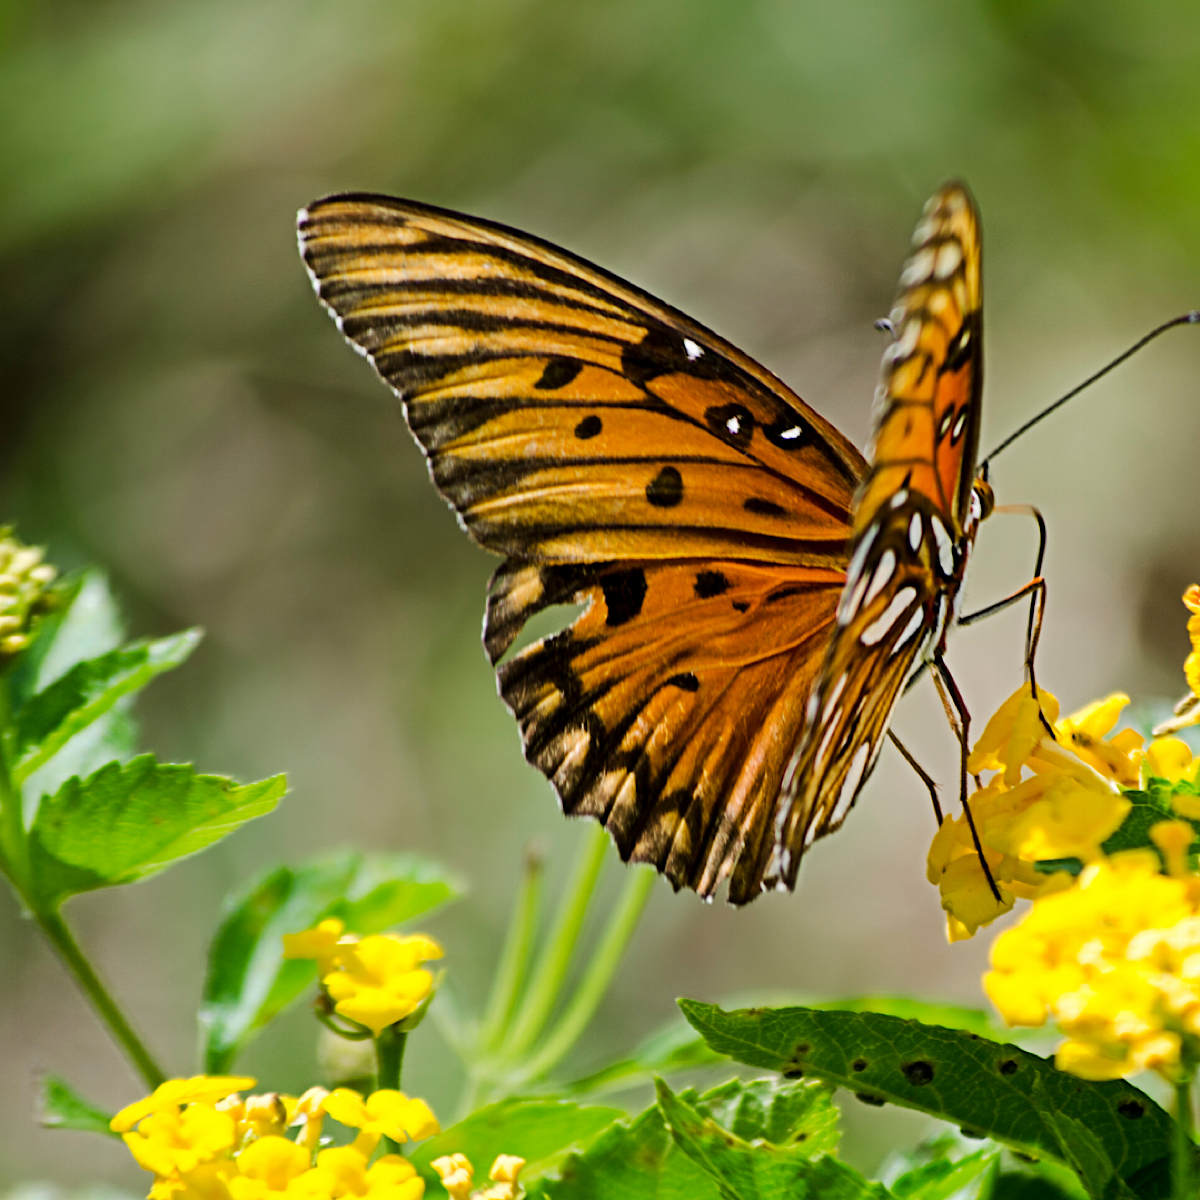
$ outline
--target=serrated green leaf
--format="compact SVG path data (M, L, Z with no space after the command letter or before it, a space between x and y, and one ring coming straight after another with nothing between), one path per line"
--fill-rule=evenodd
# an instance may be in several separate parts
M571 1150L584 1147L624 1115L623 1110L598 1106L581 1106L567 1101L513 1098L488 1105L419 1146L409 1159L430 1185L441 1191L439 1177L430 1164L439 1156L463 1153L471 1160L476 1172L476 1186L482 1185L495 1158L501 1154L517 1155L527 1161L520 1178L528 1191L534 1191L539 1180Z
M982 1148L957 1160L946 1157L939 1157L915 1167L890 1181L889 1190L899 1200L947 1200L976 1180L996 1163L1000 1153L994 1148Z
M794 1146L808 1157L835 1152L840 1139L839 1114L833 1103L833 1086L818 1080L787 1080L777 1077L751 1080L730 1080L707 1091L690 1104L700 1115L713 1120L724 1129L745 1141L763 1139L779 1147Z
M727 1011L686 999L680 1003L685 1016L714 1049L744 1063L787 1073L802 1071L871 1097L922 1111L985 1135L1033 1156L1062 1157L1058 1138L1045 1121L1046 1106L1081 1123L1099 1139L1121 1178L1128 1183L1135 1174L1169 1154L1171 1127L1169 1115L1140 1091L1121 1081L1091 1083L1057 1071L1049 1060L975 1035L869 1013L821 1012L804 1008Z
M235 1055L257 1031L298 997L315 979L315 963L303 960L283 961L282 935L302 931L333 915L345 920L348 930L363 935L379 932L428 913L462 894L462 885L439 865L413 855L367 855L345 850L293 868L279 867L262 874L226 900L221 920L210 945L200 1016L205 1070L212 1075L226 1072Z
M127 764L112 763L85 779L72 778L40 805L29 836L31 870L36 896L49 907L57 907L68 896L97 888L132 882L153 874L175 860L200 851L248 821L272 810L286 791L284 776L242 786L222 777L197 774L190 765L159 764L151 755L142 755Z
M29 699L15 718L15 755L14 780L20 783L46 762L73 737L110 710L123 697L143 687L157 675L181 665L194 650L202 635L193 629L167 638L132 643L103 655L79 663Z
M722 1200L722 1193L710 1175L679 1149L667 1128L657 1104L630 1121L617 1121L599 1134L582 1152L567 1154L554 1172L545 1176L531 1192L555 1200L677 1200ZM695 1098L695 1093L685 1092L682 1096Z
M676 1146L707 1173L725 1200L884 1200L889 1194L882 1184L870 1182L851 1167L828 1154L813 1157L803 1145L777 1146L762 1142L749 1143L702 1114L658 1080L657 1087L658 1104Z
M1099 1137L1080 1121L1071 1116L1055 1111L1050 1105L1048 1096L1043 1095L1044 1120L1058 1141L1061 1158L1072 1168L1091 1200L1136 1200L1136 1193L1122 1181L1105 1146Z
M80 1096L61 1078L47 1074L40 1079L39 1096L39 1109L41 1124L46 1127L98 1133L111 1137L118 1137L109 1127L111 1116Z

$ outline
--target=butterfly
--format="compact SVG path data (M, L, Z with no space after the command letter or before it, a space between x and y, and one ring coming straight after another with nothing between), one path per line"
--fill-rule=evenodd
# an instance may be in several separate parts
M504 557L489 584L483 639L502 697L519 724L526 757L550 779L567 814L593 816L607 827L624 859L651 863L674 884L709 898L726 878L730 903L744 904L769 887L793 888L805 847L839 827L876 763L896 700L923 663L940 664L978 524L991 508L990 488L975 477L982 386L980 228L977 208L963 184L948 184L926 203L900 282L867 457L769 371L685 314L567 251L502 225L409 201L368 194L331 195L299 213L299 246L318 296L345 336L397 393L435 484L475 542ZM506 657L529 617L551 606L584 605L571 625Z

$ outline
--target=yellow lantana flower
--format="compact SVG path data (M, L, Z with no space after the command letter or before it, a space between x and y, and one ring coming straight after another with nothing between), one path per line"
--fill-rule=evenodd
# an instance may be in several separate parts
M1149 849L1124 852L1087 867L1074 887L1038 899L1022 922L996 939L992 952L992 970L984 979L986 991L1010 1025L1039 1025L1052 1015L1068 1038L1055 1057L1059 1068L1089 1079L1113 1079L1151 1068L1172 1080L1178 1070L1185 1041L1200 1050L1200 879L1186 870L1186 848L1194 837L1190 827L1178 822L1162 822L1151 831L1174 873L1162 875L1159 856Z
M388 1089L376 1091L365 1099L357 1092L347 1088L339 1088L330 1093L324 1102L325 1112L339 1123L361 1131L354 1146L369 1157L382 1135L396 1142L423 1140L440 1132L437 1120L423 1100L411 1099L401 1092Z
M1153 732L1156 737L1165 736L1191 725L1200 724L1200 585L1193 584L1185 592L1182 599L1190 614L1187 627L1191 645L1191 651L1185 661L1184 670L1189 692L1175 707L1175 717L1155 728Z
M284 959L316 959L318 975L323 976L337 966L340 944L352 944L356 940L353 935L343 938L345 924L340 918L327 918L314 927L296 934L283 935Z
M120 1110L110 1121L110 1128L115 1132L122 1133L132 1129L144 1117L154 1112L175 1109L179 1106L194 1103L216 1103L252 1086L256 1082L252 1077L212 1076L201 1075L186 1079L172 1079L160 1084L151 1095Z
M442 957L442 948L430 938L420 935L404 937L386 934L369 936L354 944L340 947L336 969L321 978L338 1014L365 1026L377 1037L385 1028L411 1015L432 992L433 976L418 964Z
M313 1173L328 1190L328 1194L337 1197L368 1197L372 1200L420 1200L424 1193L424 1183L411 1163L400 1155L384 1155L368 1168L366 1157L353 1147L339 1147L321 1151L317 1158L317 1167Z
M517 1156L500 1155L496 1158L489 1173L493 1187L471 1191L474 1169L469 1159L465 1155L455 1154L434 1159L431 1165L438 1173L443 1186L453 1200L513 1200L524 1193L519 1184L519 1175L527 1161Z
M303 1197L332 1196L331 1190L321 1186L325 1180L312 1179L310 1156L305 1149L282 1137L271 1135L256 1140L244 1149L237 1158L238 1174L229 1180L229 1192L234 1200L269 1200L273 1197L299 1198Z
M966 815L944 819L933 841L927 861L927 878L940 888L951 942L972 936L978 928L1011 909L1017 898L1031 899L1070 886L1070 876L1038 872L1035 863L1075 857L1086 863L1101 857L1101 844L1119 828L1131 806L1120 790L1121 784L1137 780L1141 762L1141 738L1128 730L1107 738L1129 697L1116 694L1059 721L1058 699L1041 687L1036 698L1027 684L1006 700L988 723L968 759L968 771L977 776L994 771L990 781L968 799L988 867L1001 895L998 902L984 873Z

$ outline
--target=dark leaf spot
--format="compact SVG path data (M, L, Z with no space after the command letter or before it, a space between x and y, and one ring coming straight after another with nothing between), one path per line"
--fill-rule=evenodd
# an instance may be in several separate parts
M855 1094L855 1098L866 1104L877 1107L881 1107L886 1104L886 1100L882 1097L871 1093L860 1092Z
M647 589L645 574L639 567L607 575L601 582L607 609L606 624L611 627L619 626L635 618L641 611Z
M987 1135L983 1131L967 1127L960 1127L960 1132L963 1137L976 1140L984 1139Z
M798 1079L803 1078L805 1071L801 1068L787 1068L782 1073L784 1078L789 1079Z
M785 510L780 506L772 501L756 497L751 497L744 501L743 506L746 511L758 515L774 517L781 517L786 515Z
M1146 1109L1145 1104L1141 1101L1132 1098L1128 1098L1120 1102L1117 1107L1119 1114L1129 1120L1136 1120L1141 1118L1145 1115Z
M855 1072L860 1072L866 1070L869 1064L866 1060L860 1057L855 1060L851 1065L852 1070Z
M666 686L674 686L688 692L695 692L699 690L700 682L697 676L691 672L684 672L673 676L666 681Z
M674 467L668 466L662 468L658 474L646 487L646 497L650 504L656 507L669 508L679 505L683 497L683 482L680 472Z
M582 369L582 363L570 359L556 358L548 362L539 379L534 385L535 389L544 390L556 390L565 386L576 378Z
M1008 1059L1001 1061L998 1065L998 1069L1001 1074L1005 1076L1010 1076L1016 1073L1019 1069L1019 1065L1014 1059Z
M696 597L700 599L706 599L721 595L731 586L727 577L719 571L713 570L702 570L696 575L694 590Z
M592 439L602 431L602 422L599 416L592 414L580 421L574 431L576 438L583 440Z
M935 1071L933 1064L925 1060L917 1060L901 1065L901 1070L908 1082L912 1085L917 1087L927 1085L933 1080Z

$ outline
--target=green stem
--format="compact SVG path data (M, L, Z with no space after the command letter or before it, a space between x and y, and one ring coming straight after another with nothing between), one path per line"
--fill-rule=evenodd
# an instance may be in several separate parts
M525 977L533 947L540 913L544 876L543 860L540 852L530 851L526 857L525 870L519 894L515 904L484 1017L480 1026L477 1042L477 1052L484 1058L494 1052L501 1043L508 1026Z
M375 1040L377 1071L377 1089L400 1090L403 1062L408 1033L401 1031L393 1024L385 1028Z
M568 1053L591 1019L608 988L648 901L656 879L656 872L647 868L630 867L628 879L591 962L561 1017L523 1073L530 1079L542 1078Z
M27 887L29 876L28 851L21 795L12 778L9 761L9 748L12 740L11 721L11 704L8 681L0 676L0 858L4 871L20 892Z
M568 890L566 902L541 954L535 973L515 1024L505 1042L504 1057L510 1061L522 1058L540 1035L558 1000L607 849L608 835L603 827L596 823L591 829L578 857L575 873Z
M1195 1186L1193 1178L1193 1169L1195 1149L1193 1133L1193 1116L1191 1100L1191 1077L1189 1071L1189 1077L1175 1085L1174 1136L1172 1174L1172 1200L1195 1200Z
M407 1038L407 1032L402 1032L395 1024L384 1028L375 1040L377 1072L376 1090L389 1089L399 1091L402 1074L403 1061ZM385 1154L401 1154L401 1145L389 1137L384 1136L382 1149Z
M43 932L58 953L117 1042L125 1052L149 1089L153 1090L165 1080L166 1076L127 1021L75 941L59 912L34 912L34 917Z

